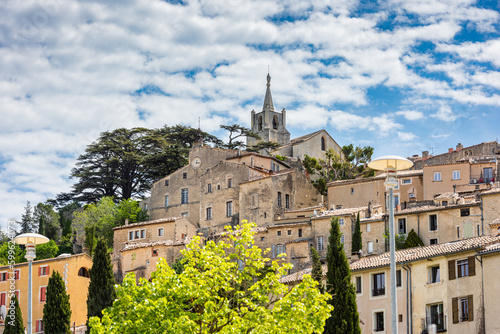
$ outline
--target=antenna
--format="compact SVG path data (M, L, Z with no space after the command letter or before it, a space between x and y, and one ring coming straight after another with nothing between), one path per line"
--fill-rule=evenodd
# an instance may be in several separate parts
M270 65L268 65L268 75L270 72Z
M434 149L438 147L429 147L430 152L431 150L430 154L433 155L434 155Z

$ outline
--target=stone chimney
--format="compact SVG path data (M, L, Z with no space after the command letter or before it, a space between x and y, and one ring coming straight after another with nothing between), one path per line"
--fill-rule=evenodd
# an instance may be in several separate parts
M463 149L463 145L460 143L459 142L456 146L456 151L459 151Z
M126 227L129 223L129 219L127 217L125 220L125 225Z
M449 148L448 151L448 153L453 153L454 149L453 148Z
M429 151L423 151L422 154L422 159L427 159L429 155Z

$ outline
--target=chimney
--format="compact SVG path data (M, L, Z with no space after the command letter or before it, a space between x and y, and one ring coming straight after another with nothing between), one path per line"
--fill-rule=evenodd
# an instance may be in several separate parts
M460 143L459 142L456 146L456 151L459 151L463 149L463 145Z
M453 153L454 149L453 148L449 148L448 151L448 153Z
M129 219L127 217L125 220L125 225L126 227L129 223Z
M428 158L429 154L429 151L423 151L422 154L422 158L424 159Z

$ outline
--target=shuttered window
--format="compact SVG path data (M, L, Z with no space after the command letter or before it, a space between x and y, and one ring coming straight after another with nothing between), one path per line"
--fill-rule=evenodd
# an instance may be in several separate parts
M465 297L456 297L452 299L452 318L454 324L461 322L472 321L474 320L473 297L474 296L470 295Z

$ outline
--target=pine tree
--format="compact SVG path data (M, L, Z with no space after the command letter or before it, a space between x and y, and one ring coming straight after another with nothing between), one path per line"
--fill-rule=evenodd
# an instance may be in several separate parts
M331 222L331 226L327 256L327 268L328 266L326 288L333 298L328 302L334 306L331 316L327 319L323 333L334 334L360 334L359 318L356 301L355 290L351 280L349 264L343 248L343 244L340 241L341 234L337 217L333 217Z
M5 327L3 333L6 334L24 334L24 328L22 314L16 295L14 295L11 300L10 303L5 321ZM12 307L14 310L14 314L11 313L10 310Z
M65 285L61 276L58 271L53 271L48 283L46 293L46 302L43 309L43 320L45 333L58 334L71 334L71 310L69 300L69 295L67 294Z
M360 215L358 211L355 227L355 229L352 240L352 248L351 250L352 254L357 254L361 249L362 251L362 239L360 225Z
M409 233L404 245L404 248L409 248L421 246L425 246L423 242L416 232L415 232L413 228Z
M116 296L114 285L115 285L115 280L113 275L113 271L109 255L107 249L106 242L102 239L98 239L94 252L92 268L90 270L90 279L87 303L87 317L89 318L94 316L102 318L102 311L106 308L112 306ZM87 334L91 329L87 327Z
M310 248L312 255L312 270L311 275L314 280L318 282L318 286L321 292L323 292L322 284L322 280L323 276L322 267L319 255L317 251L314 247Z
M27 203L24 209L26 212L22 215L20 225L21 225L21 229L20 234L34 232L36 228L35 223L33 219L33 212L32 207L29 201L27 201Z

